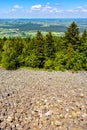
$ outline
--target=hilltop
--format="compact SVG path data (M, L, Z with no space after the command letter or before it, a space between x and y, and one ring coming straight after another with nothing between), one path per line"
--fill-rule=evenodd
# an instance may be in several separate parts
M9 71L1 68L0 71L0 129L3 130L7 129L12 130L86 130L87 128L87 76L87 72L83 71L77 73L77 72L72 73L68 71L64 72L54 71L53 72L41 71L34 70L20 69L12 71Z

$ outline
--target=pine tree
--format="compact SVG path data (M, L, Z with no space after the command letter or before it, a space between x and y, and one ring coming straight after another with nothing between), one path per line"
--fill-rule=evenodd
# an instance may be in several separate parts
M84 30L83 34L82 35L82 41L87 41L87 30Z
M11 40L7 40L4 45L3 48L4 52L3 50L2 57L2 63L3 67L5 67L7 69L16 69L18 67L16 57L17 54L14 48L13 49L13 44Z
M45 44L44 47L45 45L44 51L46 59L47 58L53 58L54 56L54 40L51 32L49 32L46 36Z
M76 48L80 42L79 31L79 29L76 23L74 22L72 23L71 24L67 29L67 33L66 31L65 36L66 46L67 44L67 47L70 42L72 44L74 48Z
M1 38L0 41L0 64L1 62L2 56L2 52L3 44Z
M34 47L35 45L35 53L38 60L38 66L39 68L43 68L44 62L44 39L42 33L39 31L38 31L35 38L35 42Z

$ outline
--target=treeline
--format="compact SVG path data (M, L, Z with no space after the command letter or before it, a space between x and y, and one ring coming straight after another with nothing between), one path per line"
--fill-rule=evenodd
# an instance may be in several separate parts
M39 30L36 35L32 38L28 37L24 38L19 37L11 38L6 38L0 39L0 64L7 69L16 69L20 67L25 67L40 68L56 70L87 70L87 31L84 31L82 35L80 34L79 29L76 23L74 21L67 29L66 33L65 31L65 36L61 37L54 36L51 32L47 33L48 34L44 36Z

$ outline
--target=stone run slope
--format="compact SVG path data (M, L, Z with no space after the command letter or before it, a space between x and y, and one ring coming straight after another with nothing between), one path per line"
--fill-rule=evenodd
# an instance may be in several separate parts
M67 71L65 72L58 72L52 71L54 72L37 71L33 70L21 69L14 71L9 71L2 69L0 69L0 130L87 130L87 72L83 72L83 71L76 73L77 72L73 73Z

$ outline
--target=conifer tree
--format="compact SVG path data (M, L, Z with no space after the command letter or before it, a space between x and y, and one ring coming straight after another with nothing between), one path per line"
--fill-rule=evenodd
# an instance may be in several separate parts
M84 30L83 34L82 35L82 41L86 41L87 39L87 30Z
M39 31L38 31L35 38L35 53L38 60L38 64L39 62L38 67L41 68L42 68L44 64L44 39L42 33Z
M79 29L76 23L74 22L72 22L70 26L67 28L67 32L65 32L65 37L66 45L68 46L69 43L71 43L75 49L78 45L79 42L80 44L79 35Z
M45 46L44 51L46 59L47 58L53 58L54 56L54 40L51 32L49 32L46 36Z

